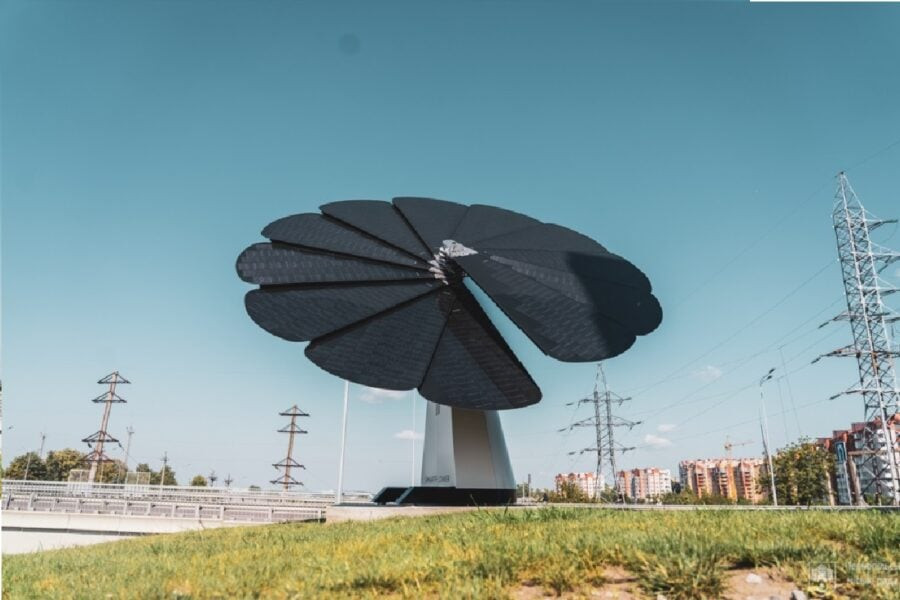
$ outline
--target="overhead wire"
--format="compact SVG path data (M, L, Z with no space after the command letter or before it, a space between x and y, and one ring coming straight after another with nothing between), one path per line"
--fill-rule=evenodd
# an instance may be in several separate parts
M726 344L745 331L776 309L801 289L807 285L832 265L836 261L830 261L772 305L729 336L696 358L685 364L686 367L694 364L699 360L705 357ZM692 396L696 393L713 385L720 378L716 378L690 393L683 396L674 402L662 407L658 407L647 411L657 413L665 411L680 405L688 398ZM731 372L738 369L740 365L728 372ZM640 393L645 393L647 388ZM757 355L751 355L752 358ZM747 363L751 359L747 359Z
M798 414L789 376L786 374L782 377L785 379L792 411L795 419L798 437L803 435L801 423ZM787 371L786 363L783 351L783 346L779 346L779 355L781 359L782 367L783 371Z
M681 374L683 371L714 352L729 342L767 316L833 265L837 263L837 258L829 261L788 293L726 338L699 355L681 365L665 377L639 390L635 394L643 393L671 380L673 376Z

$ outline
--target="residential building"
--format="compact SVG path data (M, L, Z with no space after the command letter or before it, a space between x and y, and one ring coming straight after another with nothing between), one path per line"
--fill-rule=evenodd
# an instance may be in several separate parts
M671 472L667 469L652 468L638 468L627 471L618 471L617 478L619 486L626 498L633 500L646 500L664 495L672 491Z
M889 442L885 438L880 419L869 423L860 422L854 423L846 430L834 430L830 438L818 438L817 443L835 454L835 468L830 477L830 502L845 505L862 504L864 494L871 494L874 487L872 470L866 465L864 460L868 453L864 446L864 433L866 428L876 432L876 438L880 451L875 469L890 469L885 451L889 443L893 444L897 462L900 462L900 413L896 413L889 421L888 432L893 439Z
M710 496L719 496L729 498L736 501L740 499L756 503L768 497L763 487L759 485L758 481L766 475L765 463L762 458L717 458L680 461L679 466L679 477L682 487L690 490L699 497Z

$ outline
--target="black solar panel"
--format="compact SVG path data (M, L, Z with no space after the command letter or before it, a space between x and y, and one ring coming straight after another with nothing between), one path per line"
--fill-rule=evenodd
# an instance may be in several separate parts
M330 203L319 207L323 213L371 235L413 255L429 261L433 255L409 227L403 218L390 203L384 201L368 200L352 200Z
M261 234L274 241L343 254L428 270L428 263L423 259L418 259L358 230L351 229L334 220L320 214L298 214L275 221L266 227Z
M435 199L404 197L388 202L369 200L334 202L320 207L324 215L302 214L279 219L262 230L272 243L254 244L242 253L236 266L242 279L261 286L247 294L245 301L249 316L266 331L290 341L310 341L305 355L324 370L360 384L394 390L418 389L425 398L444 405L486 410L518 408L540 401L539 389L463 282L468 275L544 353L563 361L597 361L619 355L661 323L662 312L645 275L632 264L583 234L511 211L486 205L469 206Z

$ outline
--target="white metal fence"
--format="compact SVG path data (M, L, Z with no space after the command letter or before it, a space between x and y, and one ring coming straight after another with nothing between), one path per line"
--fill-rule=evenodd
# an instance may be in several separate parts
M3 510L55 512L60 513L179 518L244 522L272 522L319 521L324 519L324 508L314 507L294 507L238 506L160 502L148 500L118 500L28 496L8 495L4 494Z
M277 522L323 520L325 508L334 503L334 495L325 493L261 491L243 489L111 484L93 484L81 482L55 482L4 480L2 492L2 510L25 511L41 511L67 513L206 519L247 522ZM344 493L344 500L352 502L370 502L370 494L357 493Z
M113 484L102 483L3 480L2 497L14 496L18 497L34 495L43 498L83 498L135 500L152 500L156 502L172 502L182 504L244 505L312 507L325 507L334 503L334 493L326 493L240 489L236 488ZM345 492L342 499L346 502L370 502L371 494L355 492Z

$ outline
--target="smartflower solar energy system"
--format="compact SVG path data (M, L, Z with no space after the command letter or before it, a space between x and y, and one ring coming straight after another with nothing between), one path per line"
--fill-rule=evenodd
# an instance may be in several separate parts
M502 503L514 501L515 486L497 411L528 406L541 400L541 391L466 286L469 277L545 354L565 362L598 361L619 355L660 324L663 313L646 276L632 264L581 233L507 210L487 205L466 205L428 198L404 197L391 201L351 200L322 205L320 214L298 214L274 221L261 232L270 241L249 246L238 258L237 271L243 280L260 286L244 297L249 316L264 330L289 341L308 341L306 356L325 371L358 384L393 390L416 389L428 401L421 487L383 489L376 501L408 503Z

